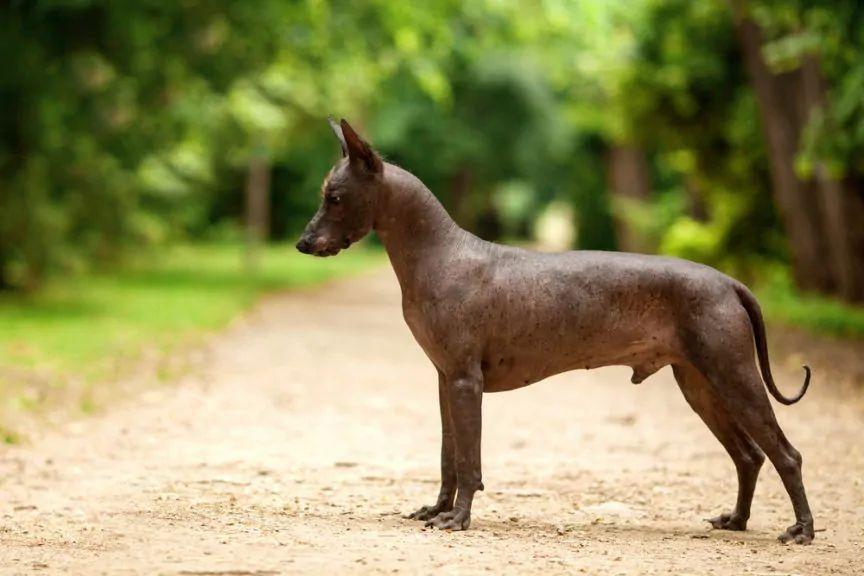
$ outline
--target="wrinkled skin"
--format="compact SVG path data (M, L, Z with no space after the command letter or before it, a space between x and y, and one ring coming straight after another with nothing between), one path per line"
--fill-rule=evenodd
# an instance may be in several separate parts
M333 125L344 155L324 181L322 205L297 243L300 251L321 256L333 255L374 229L384 244L402 289L404 317L414 336L438 371L442 433L440 494L435 502L406 516L446 530L468 529L474 493L483 489L481 474L481 406L483 393L513 390L565 371L623 364L633 369L632 383L637 383L669 364L687 401L729 453L737 469L738 498L732 511L707 520L715 529L746 530L757 477L766 454L779 473L792 502L797 522L779 536L782 542L809 543L814 536L813 521L802 482L800 454L785 437L776 420L765 386L780 403L793 404L806 392L810 373L797 397L789 399L778 392L770 372L762 316L755 298L745 286L709 267L682 260L645 255L583 251L547 254L485 242L457 226L429 190L413 174L382 161L345 121Z

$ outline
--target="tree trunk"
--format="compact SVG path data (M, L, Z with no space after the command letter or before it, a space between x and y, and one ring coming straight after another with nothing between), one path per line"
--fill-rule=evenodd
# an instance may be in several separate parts
M856 173L846 177L841 184L841 188L843 196L842 205L843 225L841 229L845 234L845 239L847 243L847 253L850 257L846 260L844 269L848 275L848 291L843 294L847 300L860 303L864 302L864 176Z
M623 251L634 252L646 252L654 251L648 240L634 229L628 220L621 215L621 207L616 199L646 201L650 198L651 190L650 173L648 163L644 151L640 148L628 145L613 145L608 152L607 161L607 176L608 188L612 196L613 204L613 213L618 247Z
M450 210L453 218L459 225L473 232L475 228L473 214L471 214L470 195L472 180L472 171L467 167L462 167L452 176L449 189Z
M850 301L864 301L864 201L860 180L852 176L841 181L831 175L823 163L818 162L815 167L815 179L824 211L824 228L830 259L838 294L844 299ZM826 87L818 57L814 55L809 55L805 58L801 71L802 83L806 112L808 119L817 110L825 110L827 106Z
M709 214L703 186L693 174L687 174L684 179L684 188L689 201L688 210L690 217L699 222L707 222L709 219Z
M249 270L257 269L258 251L259 245L269 237L269 212L270 166L265 154L255 153L250 160L245 194L246 198L246 265Z
M839 181L828 175L823 166L817 166L817 173L820 183L820 190L825 208L826 234L829 245L832 265L836 275L837 293L843 299L852 302L864 302L864 183L858 176L851 176Z
M800 70L790 74L775 75L770 71L762 56L762 32L758 25L747 12L743 1L730 0L745 62L757 100L761 118L762 128L768 151L773 192L788 238L793 274L797 284L802 288L829 293L836 288L833 264L827 257L828 247L822 227L823 212L815 184L801 181L795 173L794 167L800 136L809 114L802 114L801 99L795 99L801 92Z

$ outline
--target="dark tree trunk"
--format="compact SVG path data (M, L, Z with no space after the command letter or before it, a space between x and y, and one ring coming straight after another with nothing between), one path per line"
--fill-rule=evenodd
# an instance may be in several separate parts
M246 237L247 241L246 254L246 263L249 270L257 267L257 253L259 245L269 237L269 221L270 166L266 157L262 154L254 154L249 163L246 191L246 209L245 213L246 221Z
M708 208L703 187L699 181L691 174L687 174L684 180L684 186L689 202L689 215L695 220L699 222L706 222L709 218Z
M801 133L809 115L809 110L801 97L802 84L801 71L776 76L769 69L762 56L763 39L761 29L748 13L742 0L730 0L745 62L756 97L762 122L762 128L768 152L774 197L788 238L793 274L797 284L802 288L830 293L837 287L831 259L827 258L828 246L823 229L823 211L816 184L804 182L797 177L794 167Z
M470 209L470 196L472 181L472 175L471 170L467 167L461 167L451 179L449 190L450 211L454 220L461 226L475 232L474 219Z
M825 238L827 243L837 292L843 299L850 301L864 301L864 197L860 179L853 176L840 180L832 176L821 162L815 166L815 179L823 209ZM827 106L827 90L818 57L810 54L805 59L801 70L802 86L807 117L815 110L825 110Z
M857 302L864 302L864 177L859 172L845 178L842 184L843 194L843 207L844 225L842 229L845 233L850 257L846 266L850 280L849 284L850 288L848 299Z
M640 148L627 145L613 145L610 149L607 156L607 176L608 188L613 198L613 212L617 244L622 251L635 252L652 252L653 248L647 239L640 235L620 213L621 207L616 205L616 199L647 201L651 194L651 186L649 166L644 151Z

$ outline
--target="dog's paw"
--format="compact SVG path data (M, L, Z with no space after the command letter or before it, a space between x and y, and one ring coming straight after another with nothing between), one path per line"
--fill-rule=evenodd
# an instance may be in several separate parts
M442 512L437 515L426 522L426 527L433 527L444 530L459 531L468 529L471 519L470 514L470 510L459 509L455 509L450 511Z
M792 543L806 545L811 544L814 537L814 529L812 523L807 524L799 522L791 526L784 532L778 536L778 540L783 544Z
M423 506L417 510L409 514L403 516L404 519L408 519L426 521L434 518L438 515L443 512L449 511L451 508L447 502L439 502L434 505L428 506Z
M742 531L746 530L747 521L734 513L724 513L716 517L706 519L707 522L711 524L712 528L716 529L736 531Z

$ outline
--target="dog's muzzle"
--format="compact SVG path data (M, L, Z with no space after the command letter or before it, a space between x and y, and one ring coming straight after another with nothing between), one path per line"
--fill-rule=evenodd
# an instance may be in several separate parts
M305 254L309 254L322 257L337 255L342 249L346 249L353 243L350 238L344 237L340 243L323 242L318 239L314 241L307 238L301 238L296 245L297 250Z

